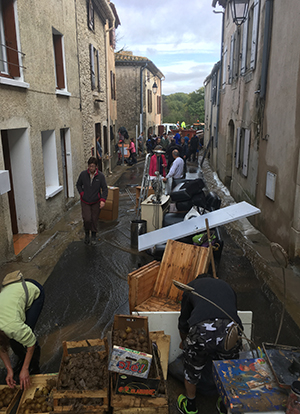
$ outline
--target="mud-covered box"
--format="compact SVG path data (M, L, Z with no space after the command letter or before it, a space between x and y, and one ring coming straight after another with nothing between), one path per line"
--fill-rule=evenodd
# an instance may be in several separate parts
M115 315L112 333L112 341L109 360L112 361L117 352L124 352L130 359L130 352L132 349L132 360L128 359L123 360L121 366L126 368L119 373L115 372L111 374L114 380L115 392L119 394L137 395L156 395L160 382L160 377L157 362L153 355L152 343L149 338L148 322L148 318L144 317L128 315ZM147 367L148 376L146 371L142 372ZM126 366L129 368L127 371Z

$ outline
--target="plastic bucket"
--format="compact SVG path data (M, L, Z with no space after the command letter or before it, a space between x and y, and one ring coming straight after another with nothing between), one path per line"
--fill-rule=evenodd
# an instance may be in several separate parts
M147 231L147 221L145 220L135 220L131 221L131 247L137 249L138 247L138 236L146 233Z

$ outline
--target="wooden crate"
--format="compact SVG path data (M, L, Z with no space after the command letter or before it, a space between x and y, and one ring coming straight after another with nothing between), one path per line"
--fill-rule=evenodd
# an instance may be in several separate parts
M7 407L0 408L0 414L8 414L11 412L15 405L17 401L20 396L22 391L21 391L19 386L18 385L15 389L15 393L10 403ZM7 388L8 388L8 385L0 385L0 390Z
M80 413L106 413L109 409L109 387L104 389L94 390L67 390L63 391L59 390L54 390L53 395L54 412L74 412L73 407L69 406L59 405L62 399L67 398L78 399L79 401L84 398L103 399L103 405L86 405L80 409ZM108 356L108 348L106 339L103 340L99 339L90 339L88 340L63 342L63 357L76 352L85 350L88 352L96 349L100 352L104 352ZM58 380L59 380L62 370L63 358L62 360Z
M200 274L208 271L210 260L210 251L208 248L186 244L172 240L168 240L164 254L161 263L155 261L133 272L128 275L129 293L129 302L130 312L136 311L140 312L171 311L180 311L180 303L183 292L176 288L173 284L173 279L186 284L193 280Z
M36 391L43 388L43 387L47 386L47 382L49 379L53 379L57 380L58 374L56 373L54 374L40 374L34 375L30 377L31 384L29 388L23 391L16 414L19 414L22 404L28 399L33 399ZM50 402L52 397L52 393L50 393ZM51 405L53 404L48 404Z

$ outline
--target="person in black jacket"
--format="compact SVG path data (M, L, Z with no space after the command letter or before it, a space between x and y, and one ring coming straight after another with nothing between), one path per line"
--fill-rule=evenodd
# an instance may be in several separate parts
M228 332L237 325L242 329L242 324L237 312L237 302L236 295L232 288L225 281L213 278L207 274L202 274L187 285L194 288L196 292L217 305L225 311L227 315L220 309L211 303L189 292L185 291L182 298L181 307L181 313L179 317L178 327L182 341L180 346L183 350L184 356L184 379L186 395L180 394L177 401L177 407L180 412L184 414L191 413L196 414L198 411L196 405L196 387L201 377L201 373L203 369L208 362L213 360L230 359L238 358L238 354L241 344L240 335L240 331L236 328L236 335L231 335L231 341L228 340L229 336Z
M82 218L83 218L85 233L85 243L95 245L96 243L96 239L97 227L100 209L104 207L108 194L108 190L104 174L97 169L97 159L94 157L90 157L88 161L88 169L81 172L77 181L76 186L81 198ZM90 231L92 239L90 239Z

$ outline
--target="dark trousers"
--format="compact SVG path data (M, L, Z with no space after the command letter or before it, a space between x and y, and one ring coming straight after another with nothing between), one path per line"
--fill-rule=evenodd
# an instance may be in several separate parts
M87 204L81 201L82 215L83 220L84 224L84 228L86 232L88 231L97 232L98 222L100 211L100 202L99 202L92 204Z
M26 317L25 324L29 326L33 331L43 307L45 296L43 286L36 281L31 279L24 279L28 282L30 282L37 286L40 290L40 294L38 298L34 300L31 306L27 311L25 315ZM13 339L10 339L10 345L13 351L18 358L18 361L14 371L18 375L21 370L23 365L27 350L22 344L18 342ZM37 340L35 345L35 349L30 364L29 371L33 374L39 373L40 347Z

